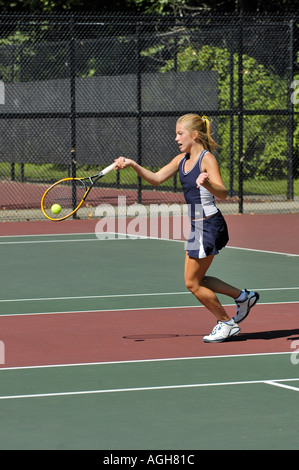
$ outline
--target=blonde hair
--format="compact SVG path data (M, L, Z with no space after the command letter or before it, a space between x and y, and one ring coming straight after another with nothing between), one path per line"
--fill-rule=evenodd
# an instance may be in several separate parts
M219 146L212 137L211 128L211 120L204 116L200 116L196 114L185 114L179 118L177 122L179 122L186 129L191 133L194 131L198 131L198 139L203 146L205 150L208 150L212 152Z

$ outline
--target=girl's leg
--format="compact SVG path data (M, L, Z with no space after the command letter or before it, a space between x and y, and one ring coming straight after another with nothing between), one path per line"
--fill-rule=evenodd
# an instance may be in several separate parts
M224 293L230 292L233 297L234 293L236 297L240 294L240 290L234 288L215 278L205 277L206 272L213 261L214 255L199 259L190 258L186 252L185 265L185 284L189 291L209 310L213 313L218 320L223 322L231 320L230 318L216 296L215 292Z
M214 277L209 276L205 276L203 280L203 285L212 290L213 292L226 295L235 299L240 295L242 291L239 289L230 285L219 279Z

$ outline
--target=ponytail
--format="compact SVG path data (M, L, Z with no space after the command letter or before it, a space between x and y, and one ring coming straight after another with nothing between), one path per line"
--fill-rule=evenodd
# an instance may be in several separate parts
M219 146L212 137L211 128L211 124L212 120L207 117L203 115L202 117L196 114L188 114L181 116L178 120L183 126L191 132L196 131L198 132L198 140L203 146L205 150L209 150L210 152L214 152L217 146L218 148Z

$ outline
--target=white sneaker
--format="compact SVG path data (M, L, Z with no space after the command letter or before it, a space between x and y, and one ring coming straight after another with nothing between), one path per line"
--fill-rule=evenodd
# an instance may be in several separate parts
M203 341L208 343L215 342L222 342L226 340L228 338L232 336L236 335L240 332L240 328L238 326L235 322L230 322L233 324L228 324L228 322L218 322L216 326L212 330L211 334L203 337Z
M259 298L259 294L256 292L251 292L245 289L245 291L247 294L247 299L242 302L239 302L235 301L237 306L237 313L234 317L233 319L235 323L239 323L245 319L249 313L251 308L255 305Z

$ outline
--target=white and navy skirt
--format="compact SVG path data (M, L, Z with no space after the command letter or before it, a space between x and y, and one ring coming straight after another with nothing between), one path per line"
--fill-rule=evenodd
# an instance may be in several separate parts
M216 255L227 244L229 239L226 221L220 211L210 216L200 220L191 220L191 231L185 247L189 257L194 258L203 258L212 255Z

